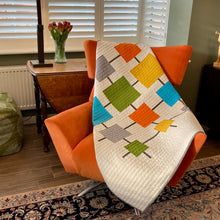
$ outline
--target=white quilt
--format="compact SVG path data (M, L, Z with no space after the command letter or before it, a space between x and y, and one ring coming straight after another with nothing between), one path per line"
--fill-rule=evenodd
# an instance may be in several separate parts
M116 43L99 41L97 47L97 51L95 87L93 110L94 137L96 157L98 165L106 183L113 193L132 206L143 211L152 203L167 184L174 174L181 162L196 133L204 131L193 114L185 104L168 79L152 51L149 46L142 46L134 44Z

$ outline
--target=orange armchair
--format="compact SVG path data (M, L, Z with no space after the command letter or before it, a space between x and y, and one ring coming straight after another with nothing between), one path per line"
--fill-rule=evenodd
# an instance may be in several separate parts
M45 123L49 132L60 159L66 171L66 172L73 173L95 180L104 181L97 164L95 155L92 128L92 108L93 90L87 103L72 108L45 120ZM192 51L191 47L187 46L177 46L175 47L164 47L152 48L153 51L171 82L175 85L181 85ZM183 160L169 184L174 185L178 182L201 148L206 139L206 135L202 133L198 133L192 142L190 147ZM84 42L85 52L87 62L88 76L93 79L95 75L96 55L96 50L97 42L95 41L89 40Z

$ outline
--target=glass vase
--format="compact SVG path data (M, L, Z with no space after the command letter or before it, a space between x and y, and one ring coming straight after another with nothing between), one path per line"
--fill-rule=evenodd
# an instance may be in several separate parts
M58 63L66 63L67 59L66 61L65 48L65 41L61 42L54 41L55 45L55 62Z

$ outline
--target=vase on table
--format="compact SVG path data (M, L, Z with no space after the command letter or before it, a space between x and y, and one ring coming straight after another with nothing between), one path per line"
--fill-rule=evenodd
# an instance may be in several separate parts
M59 23L53 22L48 25L49 32L50 30L51 35L54 40L55 46L55 62L58 63L64 63L68 60L66 60L65 49L65 43L68 36L68 35L72 29L72 24L71 26L70 22L65 21L63 22L57 22Z
M65 41L63 42L58 42L54 41L55 45L55 62L58 63L66 63L67 59L66 61L65 46Z

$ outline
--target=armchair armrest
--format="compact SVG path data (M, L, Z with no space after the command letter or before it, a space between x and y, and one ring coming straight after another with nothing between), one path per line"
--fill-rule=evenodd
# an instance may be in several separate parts
M73 172L76 170L71 167L76 167L73 160L72 155L73 150L81 140L85 138L88 134L92 132L92 102L87 102L85 103L67 110L56 115L46 119L45 122L47 128L63 165L67 172Z

